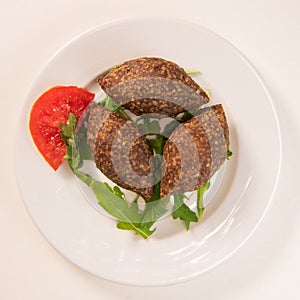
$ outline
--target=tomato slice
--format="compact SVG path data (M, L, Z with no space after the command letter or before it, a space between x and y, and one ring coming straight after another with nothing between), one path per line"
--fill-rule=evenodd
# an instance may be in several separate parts
M84 89L73 86L56 86L47 91L37 99L32 108L30 117L29 126L32 137L35 144L42 155L55 171L62 164L66 151L66 147L60 136L61 131L60 124L65 124L71 111L79 119L81 115L87 106L94 98L94 94Z

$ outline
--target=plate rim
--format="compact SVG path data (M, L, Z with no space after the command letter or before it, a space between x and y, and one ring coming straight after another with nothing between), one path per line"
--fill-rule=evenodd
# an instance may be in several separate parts
M39 227L26 204L21 187L17 169L16 158L14 165L14 172L17 183L18 189L27 212L30 216L33 223L38 230L50 245L66 259L82 269L93 275L112 282L134 286L163 286L176 284L197 278L201 275L205 274L218 266L230 258L246 244L256 231L262 222L270 208L277 190L280 177L280 173L282 165L282 136L278 113L278 108L270 89L267 83L257 68L243 52L228 40L214 31L196 22L181 18L165 17L126 17L124 18L117 18L92 27L76 35L65 43L48 58L32 81L24 98L23 103L19 106L19 110L17 114L18 119L14 142L14 158L18 156L17 147L17 135L22 124L24 111L27 104L25 100L29 98L30 93L43 72L52 61L56 57L65 51L73 44L77 42L85 36L101 30L128 22L155 21L160 21L184 24L190 26L207 31L217 37L230 46L249 68L260 84L264 91L271 106L277 129L278 145L278 153L279 159L276 173L276 177L270 197L265 208L258 221L252 229L239 244L236 248L210 266L204 269L187 276L165 281L163 280L145 283L132 282L131 280L120 280L113 278L97 275L89 270L77 261L68 257L49 240Z

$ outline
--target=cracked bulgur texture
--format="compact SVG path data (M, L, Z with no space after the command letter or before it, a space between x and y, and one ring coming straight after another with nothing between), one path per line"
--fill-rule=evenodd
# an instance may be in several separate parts
M97 168L107 177L119 186L132 191L140 195L146 199L150 199L153 194L153 189L154 181L153 172L152 153L146 139L136 125L131 121L126 119L117 113L112 112L97 104L93 103L90 107L88 122L87 137Z
M161 58L149 57L144 57L127 61L121 65L115 67L107 74L99 77L97 80L102 89L115 101L133 113L137 115L148 113L157 113L171 116L175 116L180 113L200 106L206 103L210 100L206 93L183 69L173 62Z
M186 122L178 126L172 133L164 148L163 155L164 160L162 166L163 174L160 187L161 189L160 193L162 198L168 195L182 193L196 190L210 179L225 161L227 156L227 152L229 145L229 130L224 111L221 104L202 109L198 114Z

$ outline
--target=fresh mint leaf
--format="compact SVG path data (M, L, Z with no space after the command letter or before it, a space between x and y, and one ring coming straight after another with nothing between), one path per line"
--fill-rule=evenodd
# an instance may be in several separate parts
M198 222L198 218L195 212L190 209L184 202L185 195L181 194L176 194L178 195L174 195L174 202L173 215L172 213L173 219L177 219L178 218L183 221L183 222L185 226L186 230L189 230L191 221L192 222Z
M210 182L208 181L200 187L197 191L197 206L198 216L199 220L201 220L203 215L203 213L205 209L203 204L204 192L208 190L210 186Z

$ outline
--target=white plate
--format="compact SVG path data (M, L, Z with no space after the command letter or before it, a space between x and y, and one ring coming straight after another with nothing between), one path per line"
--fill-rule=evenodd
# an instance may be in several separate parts
M229 43L214 33L197 25L181 21L157 19L137 19L117 22L96 28L83 34L69 43L51 59L35 81L27 98L20 121L16 149L16 170L19 186L26 206L35 223L43 235L60 253L80 267L103 278L122 283L137 285L161 285L175 283L193 278L211 269L234 253L251 235L262 219L272 199L278 179L281 158L280 137L278 122L269 92L261 77L247 59ZM33 144L28 131L28 124L30 109L36 98L47 89L55 85L72 85L85 86L102 71L125 60L142 56L156 56L169 59L190 70L200 69L203 74L195 79L205 88L212 90L212 103L222 103L227 113L231 134L231 145L234 155L226 167L223 182L204 214L204 219L202 223L193 224L190 231L186 232L180 222L168 219L161 221L154 236L145 241L128 232L116 230L114 221L102 215L85 200L74 177L65 164L56 173L45 163Z

